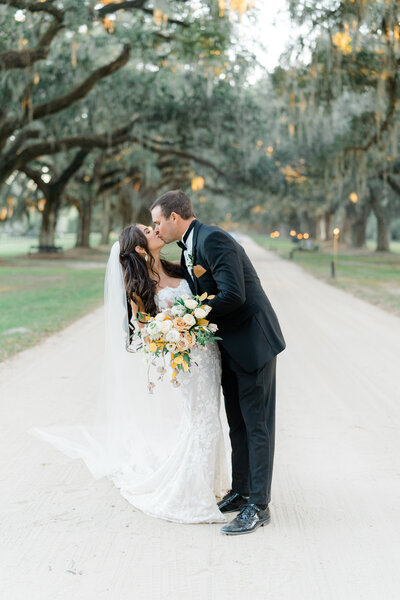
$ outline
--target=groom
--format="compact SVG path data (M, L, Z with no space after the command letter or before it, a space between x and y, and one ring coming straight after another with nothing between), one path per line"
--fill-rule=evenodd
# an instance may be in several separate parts
M270 521L269 507L274 453L275 421L275 385L276 355L285 348L285 342L275 313L262 287L256 272L244 250L228 233L216 227L203 224L195 218L191 201L181 190L173 190L164 194L153 203L151 210L156 232L165 243L177 241L182 250L181 265L193 293L200 295L205 292L216 297L206 302L212 307L211 318L219 327L220 347L222 362L222 384L232 449L232 489L218 505L222 513L239 512L236 518L222 528L223 534L234 535L249 533Z

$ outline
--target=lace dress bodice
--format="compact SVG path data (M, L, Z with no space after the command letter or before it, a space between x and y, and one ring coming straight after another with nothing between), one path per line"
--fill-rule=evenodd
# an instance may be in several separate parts
M185 279L182 279L177 287L167 286L161 289L156 293L155 297L157 308L160 311L165 309L171 304L178 298L185 294L192 295L189 285Z

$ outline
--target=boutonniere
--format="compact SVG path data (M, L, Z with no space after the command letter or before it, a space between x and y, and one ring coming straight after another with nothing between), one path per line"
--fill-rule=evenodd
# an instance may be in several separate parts
M186 264L187 268L192 269L193 269L193 267L194 259L192 254L188 254L186 260Z

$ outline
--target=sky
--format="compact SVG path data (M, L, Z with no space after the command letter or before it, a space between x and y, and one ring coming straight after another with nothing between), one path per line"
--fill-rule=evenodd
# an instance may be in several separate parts
M269 70L273 70L277 66L280 56L285 49L287 43L293 34L288 14L286 8L286 0L256 0L256 7L260 13L255 23L249 24L246 18L243 19L240 29L240 39L245 42L247 47L255 53L261 64Z

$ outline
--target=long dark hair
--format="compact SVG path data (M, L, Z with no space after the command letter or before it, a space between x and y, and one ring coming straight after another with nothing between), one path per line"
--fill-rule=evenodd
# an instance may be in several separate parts
M120 251L119 259L122 267L127 298L129 322L132 315L130 300L133 300L137 305L136 295L142 300L146 313L154 316L157 311L155 300L155 292L157 284L160 279L159 275L154 269L155 260L149 249L147 239L143 232L135 225L131 225L124 228L119 237ZM178 278L182 278L183 274L181 266L161 258L161 264L164 271L171 277ZM147 263L144 259L135 249L138 245L145 250L148 256Z

